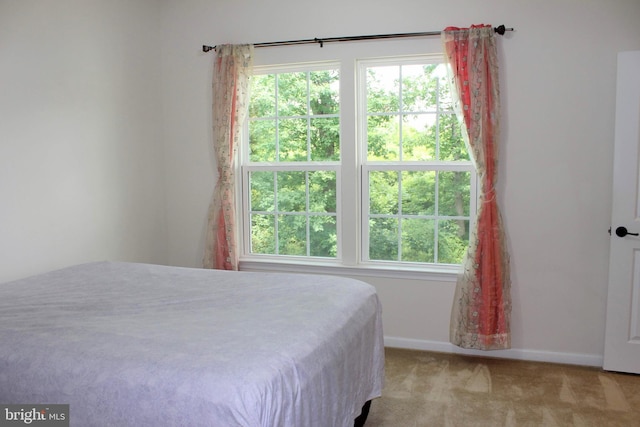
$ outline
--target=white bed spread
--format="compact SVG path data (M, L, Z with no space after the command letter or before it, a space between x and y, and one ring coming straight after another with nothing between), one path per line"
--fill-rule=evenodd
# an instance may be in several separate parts
M69 403L71 426L301 426L351 426L365 401L380 396L384 373L384 360L380 305L374 288L357 280L325 276L250 273L181 268L142 264L101 262L76 266L0 285L0 403Z

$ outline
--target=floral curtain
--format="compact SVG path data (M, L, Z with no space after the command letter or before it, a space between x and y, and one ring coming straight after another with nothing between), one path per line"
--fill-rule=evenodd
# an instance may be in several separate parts
M224 45L216 47L213 83L213 141L218 177L209 210L203 267L230 270L238 270L238 264L235 189L235 160L243 123L248 107L249 78L252 72L253 45Z
M459 98L458 111L465 128L468 145L477 170L479 182L479 200L475 228L471 230L469 246L461 273L458 277L451 317L450 334L451 342L459 347L486 350L511 348L510 317L511 308L509 262L504 233L496 195L499 135L499 91L496 36L491 26L480 25L465 29L450 27L441 32L447 60L453 75L454 89Z

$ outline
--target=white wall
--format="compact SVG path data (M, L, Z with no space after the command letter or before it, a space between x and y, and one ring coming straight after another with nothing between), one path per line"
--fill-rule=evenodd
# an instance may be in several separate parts
M513 285L513 349L508 356L597 364L602 358L607 278L611 187L616 55L618 51L640 49L640 3L636 0L552 0L532 2L507 0L401 1L358 0L344 1L277 0L266 2L239 0L164 0L162 4L164 135L167 175L168 261L174 265L201 266L206 212L213 188L214 166L211 149L210 114L212 55L201 53L201 44L240 43L348 35L439 30L448 25L467 26L474 23L505 24L517 30L501 39L503 128L500 176L501 204L509 237ZM368 278L377 288L383 302L385 332L392 344L447 350L449 315L454 283Z
M166 235L160 95L160 48L154 45L159 42L160 5L157 1L100 0L1 0L0 5L0 282L81 262L107 259L156 262L166 261Z

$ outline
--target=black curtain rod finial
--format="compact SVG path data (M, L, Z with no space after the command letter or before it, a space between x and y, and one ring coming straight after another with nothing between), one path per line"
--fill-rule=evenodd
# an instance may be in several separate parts
M504 35L506 31L513 31L513 28L506 29L505 25L499 25L499 26L494 28L494 30L497 34L502 35Z
M215 46L202 45L202 51L206 53L207 52L212 51L210 50L215 50Z

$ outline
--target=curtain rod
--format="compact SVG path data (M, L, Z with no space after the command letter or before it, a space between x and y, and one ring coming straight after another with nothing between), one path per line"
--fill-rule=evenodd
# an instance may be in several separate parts
M400 33L392 34L365 35L359 36L350 36L323 38L306 39L283 41L255 43L253 46L257 48L264 47L283 46L307 44L313 44L318 43L322 48L325 43L349 41L354 41L380 39L417 37L436 36L441 35L441 31L433 31L429 32ZM494 27L494 31L502 36L507 31L514 31L514 28L506 28L503 24L497 27ZM203 52L208 52L216 49L217 46L202 45Z

